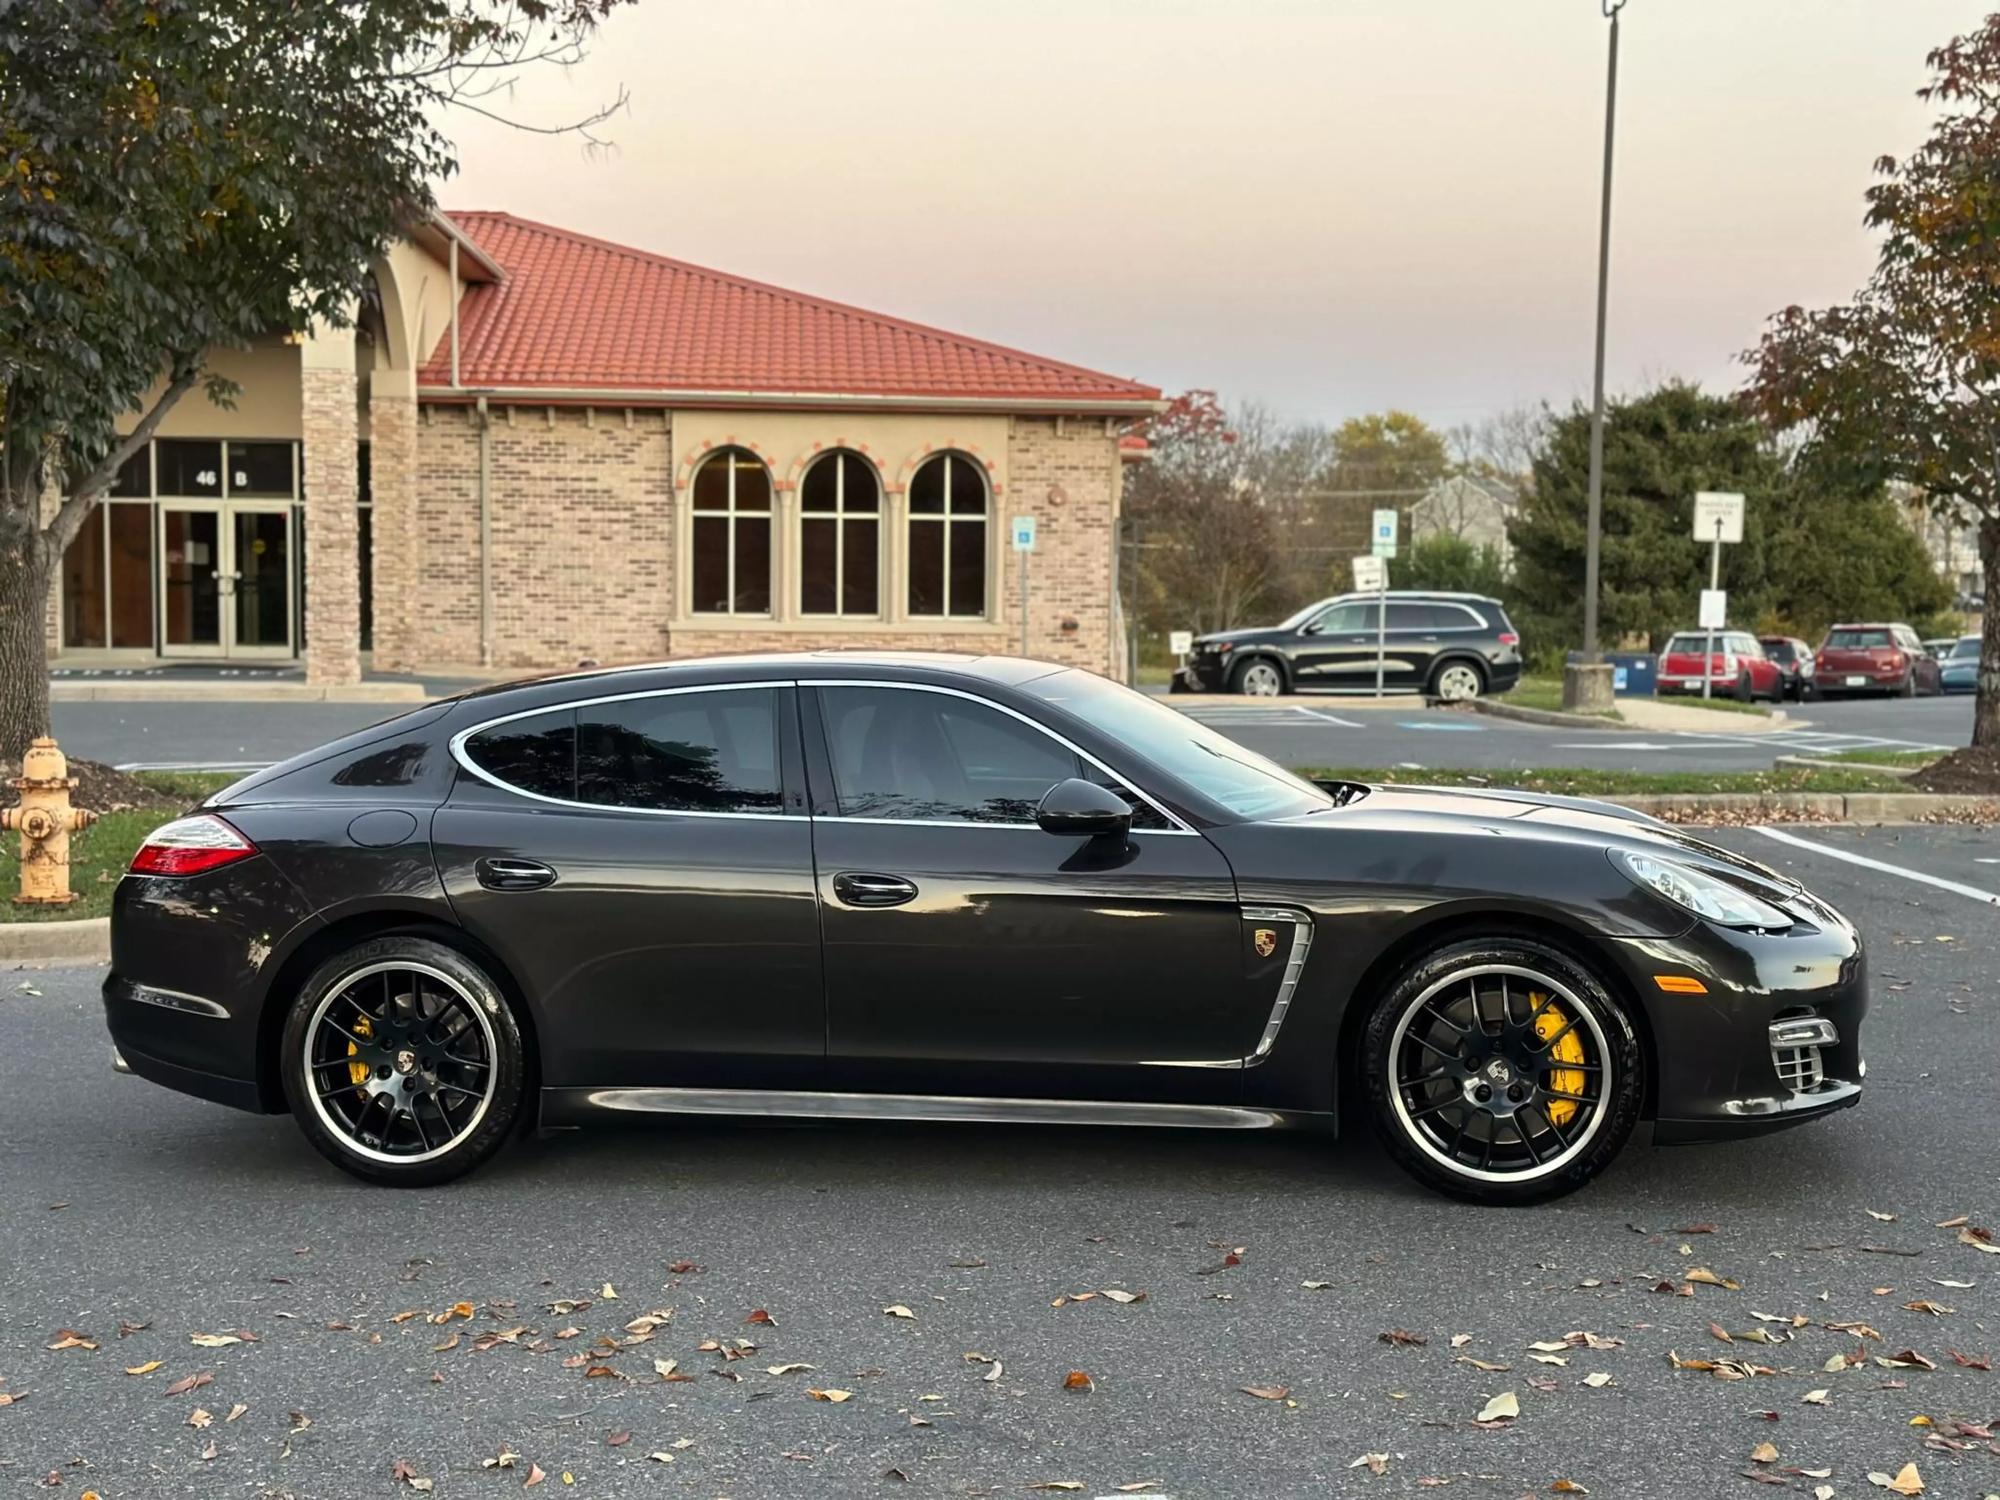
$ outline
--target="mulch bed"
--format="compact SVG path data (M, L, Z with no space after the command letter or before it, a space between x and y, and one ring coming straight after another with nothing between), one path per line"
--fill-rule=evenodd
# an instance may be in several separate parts
M134 809L180 809L187 799L165 794L130 775L103 764L71 758L68 763L68 774L75 783L70 790L72 804L102 814ZM20 774L18 763L0 760L0 805L12 806L20 797L8 783Z
M2000 796L2000 747L1969 747L1949 754L1905 782L1909 790L1933 793Z

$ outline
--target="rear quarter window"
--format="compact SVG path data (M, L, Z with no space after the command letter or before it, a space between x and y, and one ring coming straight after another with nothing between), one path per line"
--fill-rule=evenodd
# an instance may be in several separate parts
M485 729L467 739L462 749L467 760L487 777L511 789L545 797L574 800L576 785L576 712L565 707L512 720Z

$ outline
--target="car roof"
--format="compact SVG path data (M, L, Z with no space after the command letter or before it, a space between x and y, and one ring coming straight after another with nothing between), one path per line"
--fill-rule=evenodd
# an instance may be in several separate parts
M609 695L629 690L717 681L833 679L858 671L890 680L945 677L1011 687L1069 669L1063 664L1014 656L932 651L847 648L799 652L723 653L541 675L481 686L456 696L462 702L560 687L582 687Z
M1859 622L1843 622L1831 624L1827 627L1827 631L1842 630L1873 629L1906 629L1911 628L1902 622L1872 621L1861 621Z

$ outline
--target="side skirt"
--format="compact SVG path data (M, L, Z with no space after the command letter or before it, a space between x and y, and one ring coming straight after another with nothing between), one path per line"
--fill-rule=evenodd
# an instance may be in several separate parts
M551 1088L540 1091L543 1127L572 1126L612 1114L684 1114L831 1119L1064 1125L1068 1124L1237 1129L1263 1129L1319 1123L1320 1116L1255 1107L921 1095L731 1089L623 1087L617 1088Z

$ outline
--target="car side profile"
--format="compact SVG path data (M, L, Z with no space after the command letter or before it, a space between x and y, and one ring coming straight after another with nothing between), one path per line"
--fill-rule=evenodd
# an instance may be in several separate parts
M1662 1140L1697 1140L1793 1125L1858 1101L1867 981L1853 926L1790 879L1640 815L1576 799L1302 780L1153 699L1078 669L1012 658L833 652L708 659L523 682L433 703L245 778L151 835L115 891L104 1003L120 1069L246 1111L291 1111L313 1146L351 1174L388 1185L436 1184L476 1167L517 1130L629 1115L724 1114L1322 1129L1365 1115L1396 1158L1424 1183L1479 1202L1524 1203L1575 1188L1606 1166L1642 1117Z
M1275 626L1212 632L1198 636L1175 672L1174 690L1269 696L1301 691L1374 692L1379 654L1384 689L1400 692L1419 691L1442 701L1459 701L1513 689L1521 673L1520 639L1500 601L1480 594L1393 591L1341 595L1311 604Z
M1940 664L1940 691L1944 693L1976 692L1978 668L1981 652L1981 637L1974 634L1958 638Z

